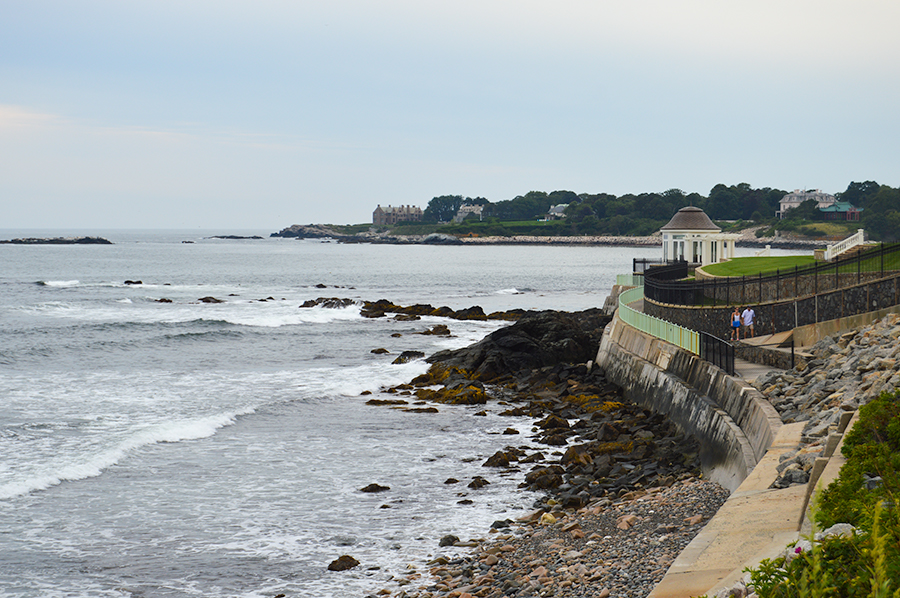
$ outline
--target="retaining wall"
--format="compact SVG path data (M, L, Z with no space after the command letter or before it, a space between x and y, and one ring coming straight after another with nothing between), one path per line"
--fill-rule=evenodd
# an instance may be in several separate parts
M756 313L756 334L772 334L813 324L867 313L900 304L900 277L895 277L865 282L855 286L784 301L772 301L760 303L750 300ZM733 297L731 306L716 307L671 305L658 302L645 297L643 312L693 330L705 332L724 339L730 336L730 315L739 298ZM772 298L776 295L763 295Z
M686 351L628 326L616 316L605 330L596 361L604 370L607 378L624 389L626 398L646 408L664 414L679 427L697 438L702 446L700 457L705 476L732 491L737 488L765 453L782 424L777 412L758 392L742 380L728 376L724 371Z

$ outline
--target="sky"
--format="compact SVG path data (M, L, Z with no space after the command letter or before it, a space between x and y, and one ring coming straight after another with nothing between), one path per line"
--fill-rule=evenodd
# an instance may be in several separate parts
M451 194L505 201L533 190L625 194L681 189L706 195L716 183L840 192L853 180L900 186L900 3L893 0L757 0L749 3L720 0L454 0L331 0L151 0L0 0L0 228L255 228L274 231L293 224L370 222L376 205L426 205L432 197Z

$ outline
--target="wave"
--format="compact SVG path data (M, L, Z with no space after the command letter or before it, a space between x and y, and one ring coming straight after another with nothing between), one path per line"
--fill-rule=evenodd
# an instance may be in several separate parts
M171 304L159 304L154 298L119 298L103 302L77 302L53 301L18 307L19 311L31 314L80 320L86 323L102 323L116 326L170 324L192 324L199 321L252 327L271 328L294 325L320 324L361 319L359 305L342 308L299 308L295 302L281 302L277 304L242 300L210 305L187 301Z
M49 488L67 481L76 481L96 477L134 451L143 447L164 443L173 443L210 437L220 429L234 424L238 417L254 412L253 407L245 410L214 415L194 420L161 423L139 430L115 446L93 455L87 455L84 461L59 465L54 469L23 480L6 483L0 487L0 500L8 499Z
M80 280L68 280L66 281L38 281L35 283L39 286L56 287L72 287L76 286L80 284Z
M526 289L520 290L516 288L510 288L508 289L502 289L495 292L496 295L517 295L524 294L531 291L530 289Z

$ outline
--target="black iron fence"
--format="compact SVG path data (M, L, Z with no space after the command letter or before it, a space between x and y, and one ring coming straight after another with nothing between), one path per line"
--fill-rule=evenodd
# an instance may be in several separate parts
M734 376L735 351L734 346L730 343L706 332L699 332L700 338L700 357L705 360L719 367L730 375Z
M645 274L645 297L657 302L678 305L726 305L774 302L808 296L849 287L894 275L900 271L900 244L882 245L842 259L785 270L776 270L774 274L693 281L669 278L667 270L661 277L654 274L669 266L651 267Z

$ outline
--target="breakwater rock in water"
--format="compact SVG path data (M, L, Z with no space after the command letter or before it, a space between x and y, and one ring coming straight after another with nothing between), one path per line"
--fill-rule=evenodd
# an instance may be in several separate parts
M813 359L785 372L774 371L762 376L753 384L768 399L780 414L784 423L807 422L803 434L804 447L784 459L780 465L781 477L775 484L782 486L806 482L816 457L822 454L828 437L837 427L841 419L886 391L894 391L900 384L900 314L890 314L871 325L823 339L810 349Z
M77 237L35 238L19 238L8 240L0 240L0 244L47 245L80 245L95 244L110 245L114 243L104 238L100 237L83 236Z
M415 396L421 402L479 404L494 400L507 407L500 415L533 417L532 445L509 445L484 461L485 473L468 486L476 490L496 475L525 474L520 487L540 493L533 513L517 521L501 520L492 525L493 538L456 542L452 545L474 547L472 555L454 559L439 556L431 562L431 580L414 589L414 577L400 582L405 588L394 595L421 598L453 596L645 596L662 577L668 566L722 504L729 493L715 483L699 480L699 445L663 417L623 400L622 390L609 382L600 368L588 366L609 317L594 309L576 313L542 312L526 314L519 321L466 348L432 354L430 371L408 383L384 391ZM519 432L511 428L505 432L512 437Z

